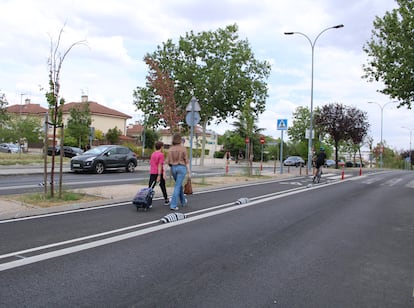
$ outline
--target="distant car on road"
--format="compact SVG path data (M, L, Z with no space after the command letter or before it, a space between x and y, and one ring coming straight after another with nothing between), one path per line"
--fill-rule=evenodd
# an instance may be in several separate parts
M327 160L326 161L326 167L330 168L331 167L335 167L336 165L336 164L335 160L329 159ZM345 162L343 160L339 160L338 163L338 167L341 168L345 165Z
M64 152L64 157L68 157L71 158L78 155L82 154L84 151L81 149L77 147L65 146L63 146ZM56 146L55 149L55 155L60 155L60 146ZM53 147L48 147L48 155L51 156L53 151Z
M18 153L20 152L20 148L16 145L11 143L1 143L0 146L0 152L9 153Z
M302 168L305 164L305 161L299 156L289 156L288 158L283 161L284 166L295 166L297 167L302 166Z
M94 148L72 158L70 164L71 170L76 172L81 171L87 171L94 172L101 175L106 169L122 168L128 172L134 172L137 162L136 154L129 149L128 147L116 145L103 145Z
M361 165L361 163L358 161L355 162L355 163L351 161L347 161L345 165L347 167L360 167ZM365 167L365 163L363 162L362 161L362 167Z

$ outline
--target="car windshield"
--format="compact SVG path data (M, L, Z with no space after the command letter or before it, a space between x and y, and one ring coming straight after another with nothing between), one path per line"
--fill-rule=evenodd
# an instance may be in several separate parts
M89 155L97 155L101 154L109 148L108 146L101 146L94 148L85 152L84 153L84 154Z

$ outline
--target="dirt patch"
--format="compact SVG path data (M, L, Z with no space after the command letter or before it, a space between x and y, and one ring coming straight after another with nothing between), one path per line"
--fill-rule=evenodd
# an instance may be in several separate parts
M12 195L7 197L6 200L20 205L21 206L30 207L47 208L66 205L77 203L85 203L104 199L104 198L97 196L80 193L73 193L73 198L69 200L49 199L44 199L37 195L28 195L30 194L22 195Z

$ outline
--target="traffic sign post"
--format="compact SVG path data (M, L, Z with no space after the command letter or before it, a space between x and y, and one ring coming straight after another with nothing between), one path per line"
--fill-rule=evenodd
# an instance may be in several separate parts
M263 146L265 142L265 140L264 136L262 136L260 137L261 149L261 162L260 169L262 172L263 168L262 164L263 162Z
M191 99L190 103L187 105L186 109L187 113L186 118L186 123L191 127L190 138L190 173L192 173L192 159L193 155L192 150L193 145L194 127L196 125L199 123L200 119L199 111L201 111L201 108L196 98L193 96Z
M277 122L277 130L280 130L281 132L281 136L280 153L280 172L282 175L283 171L283 131L288 129L287 128L288 124L287 123L287 119L278 119Z

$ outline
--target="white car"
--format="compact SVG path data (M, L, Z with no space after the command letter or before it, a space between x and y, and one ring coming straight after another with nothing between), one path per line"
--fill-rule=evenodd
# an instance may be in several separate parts
M283 161L284 166L294 166L299 167L299 166L303 167L305 164L305 162L301 157L297 156L291 156L286 159L285 158L284 163Z
M9 153L18 153L20 152L20 148L16 145L11 143L1 143L0 146L0 152Z

